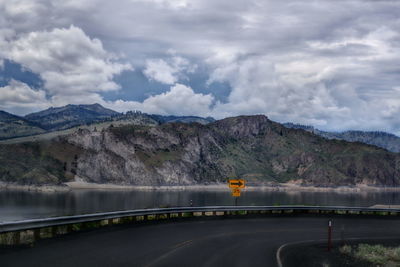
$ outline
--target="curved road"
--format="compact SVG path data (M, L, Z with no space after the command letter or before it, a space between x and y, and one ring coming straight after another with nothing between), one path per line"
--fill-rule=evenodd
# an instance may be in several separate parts
M282 245L289 242L324 239L327 234L327 223L329 219L333 219L333 238L340 238L340 229L344 226L344 238L386 238L400 237L400 219L393 217L347 217L273 216L275 217L204 219L200 218L189 220L107 227L101 229L71 234L41 241L31 248L7 249L0 249L0 260L1 266L146 266L276 266L276 251Z

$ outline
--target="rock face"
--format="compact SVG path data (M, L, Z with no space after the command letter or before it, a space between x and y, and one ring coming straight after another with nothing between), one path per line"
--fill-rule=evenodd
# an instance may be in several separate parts
M333 132L329 132L318 130L311 126L289 123L285 123L284 126L288 128L292 128L301 129L308 131L321 136L328 139L332 139L343 140L351 142L360 142L380 147L389 150L389 151L399 153L400 151L400 137L396 136L396 135L384 132L364 131L355 131Z
M329 140L300 129L289 129L262 116L241 116L213 122L206 125L199 124L169 123L156 126L148 126L128 125L110 128L100 131L81 130L69 135L46 143L42 142L34 145L18 144L0 146L0 180L13 181L9 166L9 159L4 155L11 149L20 149L22 153L35 155L22 160L18 168L18 175L25 174L23 184L32 177L31 183L37 183L37 176L26 174L30 164L40 162L41 179L54 184L54 176L58 177L58 183L78 178L88 182L139 185L176 185L205 184L222 182L231 177L242 177L253 183L299 181L303 184L325 186L364 184L375 185L396 186L400 184L400 155L370 145L334 140ZM48 168L49 160L53 162L54 169ZM44 180L47 171L49 178ZM40 155L41 160L36 159Z

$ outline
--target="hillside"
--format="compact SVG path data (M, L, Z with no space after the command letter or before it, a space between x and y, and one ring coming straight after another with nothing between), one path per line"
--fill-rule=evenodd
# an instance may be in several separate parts
M167 116L159 115L151 114L153 115L149 115L149 117L157 121L161 124L166 123L177 122L188 123L192 123L194 122L202 124L207 124L215 121L215 119L211 117L204 118L196 116Z
M61 107L54 108L52 107L43 111L38 112L29 114L25 116L26 119L32 122L39 124L43 128L47 130L60 130L69 128L80 125L101 121L110 118L111 116L118 115L119 113L109 109L107 109L98 104L93 104L91 105L69 105Z
M38 125L23 118L0 110L0 140L5 139L12 137L18 137L31 135L43 133L46 131L38 126Z
M343 140L351 142L360 142L380 147L389 150L389 151L399 153L400 151L400 137L389 133L377 131L355 131L333 132L329 132L318 130L311 126L289 123L285 123L284 126L288 128L292 128L301 129L308 131L321 136L325 138L332 139Z
M206 184L225 181L230 177L242 177L253 183L279 182L296 181L305 185L331 186L364 184L373 185L398 186L400 182L400 155L373 146L336 140L328 140L300 129L289 129L262 116L241 116L220 120L206 125L198 124L170 123L156 126L140 125L127 125L106 128L100 131L82 129L72 134L47 141L17 144L0 145L0 180L8 182L43 184L70 181L77 177L87 182L138 185L177 185ZM14 152L10 158L10 151Z
M65 130L80 127L102 128L107 124L122 125L126 124L149 125L156 125L173 122L193 123L194 122L203 124L207 124L216 120L210 117L206 118L191 116L167 116L143 113L139 111L129 111L125 113L119 113L110 109L105 108L99 104L94 104L90 105L68 105L60 107L54 107L38 112L29 114L24 117L20 117L0 110L0 140L17 138L19 137L32 136L32 139L42 139L40 135L45 134L45 139L48 136L56 136L58 131L63 136ZM30 139L26 138L21 140Z

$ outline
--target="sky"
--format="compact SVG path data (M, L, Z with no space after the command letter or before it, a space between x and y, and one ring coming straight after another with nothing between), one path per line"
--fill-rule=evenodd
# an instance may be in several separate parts
M355 130L377 130L400 134L400 1L370 0L302 0L121 0L117 1L99 0L0 0L0 109L21 115L55 106L97 103L120 112L134 110L165 115L186 115L209 116L219 119L229 116L263 114L278 122L291 122L312 125L319 129L332 131Z

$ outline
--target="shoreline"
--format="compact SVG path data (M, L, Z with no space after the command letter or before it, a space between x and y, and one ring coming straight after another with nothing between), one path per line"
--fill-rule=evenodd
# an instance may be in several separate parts
M70 182L59 185L21 185L9 183L0 183L0 190L4 190L8 191L17 190L39 192L66 192L74 190L106 190L139 191L182 191L186 190L195 191L225 191L229 190L227 184L192 185L148 186L123 185L113 184L101 184L81 182L75 181L77 182ZM326 192L349 193L382 192L400 192L400 187L369 186L367 185L343 186L331 187L311 186L307 186L291 183L284 183L280 184L269 184L251 185L241 190L244 192L249 191L278 192Z

